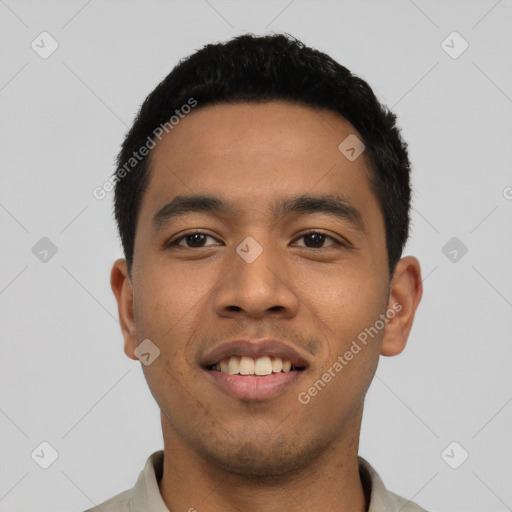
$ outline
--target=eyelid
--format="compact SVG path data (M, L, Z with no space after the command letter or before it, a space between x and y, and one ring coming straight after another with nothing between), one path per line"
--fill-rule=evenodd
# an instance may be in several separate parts
M209 237L217 241L218 241L216 237L215 237L209 233L200 229L195 229L186 232L176 237L165 243L164 248L168 248L172 246L177 246L179 242L180 242L185 238L194 234L201 234ZM189 247L184 247L187 248Z
M323 235L328 238L335 242L335 245L348 247L350 245L349 242L343 239L339 239L332 235L327 233L320 229L309 229L297 235L294 239L294 241L311 234L318 234ZM317 249L311 248L304 246L300 246L308 249L319 250ZM321 248L326 248L325 246Z
M295 241L308 235L313 234L318 234L323 235L327 238L331 239L335 244L333 245L343 246L347 247L351 245L349 242L343 239L343 241L338 239L332 235L330 235L323 231L319 229L310 229L298 234L292 241ZM168 248L172 246L179 246L179 243L185 238L194 234L201 234L211 238L217 241L219 241L216 237L206 232L199 229L195 229L184 233L166 243L164 247ZM309 249L318 250L318 248L310 248L306 246L300 246ZM327 247L322 247L319 249L323 249ZM201 248L206 248L204 247L198 247Z

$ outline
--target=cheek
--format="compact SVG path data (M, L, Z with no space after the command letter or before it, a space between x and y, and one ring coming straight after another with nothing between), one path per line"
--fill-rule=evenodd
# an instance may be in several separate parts
M317 287L309 289L306 293L314 315L329 329L325 329L325 333L331 340L331 357L335 357L346 350L346 346L364 329L374 324L385 306L385 289L382 277L369 266L360 267L352 266L337 269L337 272L319 273L317 277Z
M142 340L147 338L154 342L160 351L159 357L150 365L142 367L148 385L155 399L163 411L179 409L190 396L185 390L190 387L190 380L199 371L195 366L188 340L194 339L195 331L202 325L197 313L205 308L205 289L194 280L192 282L188 273L146 262L146 272L140 274L139 285L136 289L138 299L136 305L138 338Z
M374 375L378 363L383 330L369 332L385 309L386 301L385 284L381 275L368 266L364 268L356 269L341 282L346 287L338 289L330 305L324 305L329 309L333 323L332 329L335 335L331 336L330 353L317 378L324 382L328 381L324 395L324 406L335 410L342 401L348 409L357 407L363 399Z
M139 318L142 324L151 329L157 327L160 331L164 328L171 329L175 324L178 329L182 323L186 324L190 316L194 316L196 310L204 309L208 291L213 285L211 272L201 271L198 265L197 270L189 265L177 263L172 264L162 262L162 258L154 258L153 262L148 259L145 263L145 270L140 275L137 284L137 309L140 313Z

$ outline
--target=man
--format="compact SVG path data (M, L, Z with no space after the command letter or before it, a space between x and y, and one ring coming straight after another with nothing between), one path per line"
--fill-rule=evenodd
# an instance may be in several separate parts
M368 84L324 54L287 35L261 36L244 35L222 44L210 44L183 61L149 94L122 146L115 175L115 213L126 258L114 262L110 281L117 300L126 356L141 361L146 380L161 410L164 449L151 455L134 488L101 504L93 511L266 511L270 510L339 512L422 511L418 506L386 490L374 468L357 454L364 400L381 355L394 357L404 349L422 293L420 265L413 256L400 258L408 236L410 200L410 163L393 114L378 102Z

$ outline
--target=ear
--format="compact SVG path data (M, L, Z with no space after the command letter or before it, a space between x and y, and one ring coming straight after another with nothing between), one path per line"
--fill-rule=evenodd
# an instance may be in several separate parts
M113 266L111 272L110 284L117 301L119 318L122 332L124 339L124 352L130 359L138 360L134 353L135 348L137 347L137 332L134 312L133 299L133 289L131 279L129 275L126 260L122 259L117 259Z
M399 260L391 281L390 292L387 314L389 320L386 326L383 341L381 347L381 355L388 356L394 356L400 354L405 347L412 325L415 313L421 299L423 291L420 265L417 259L411 256L407 256Z

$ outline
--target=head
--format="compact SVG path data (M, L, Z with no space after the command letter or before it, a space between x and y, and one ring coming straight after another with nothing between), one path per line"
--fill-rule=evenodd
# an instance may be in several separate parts
M209 461L234 472L263 476L283 473L319 456L343 435L353 443L359 428L364 398L381 355L395 355L403 351L421 295L420 269L416 258L401 256L408 236L410 201L410 163L393 114L380 104L368 84L328 56L286 35L259 37L244 35L222 44L210 44L178 64L145 100L117 158L115 212L125 256L113 265L111 283L118 303L126 354L135 360L138 345L148 338L161 354L143 369L150 388L161 409L164 431ZM280 394L267 399L241 399L228 394L211 380L212 369L203 367L209 353L224 342L240 339L253 340L278 339L293 347L306 363L298 378Z

